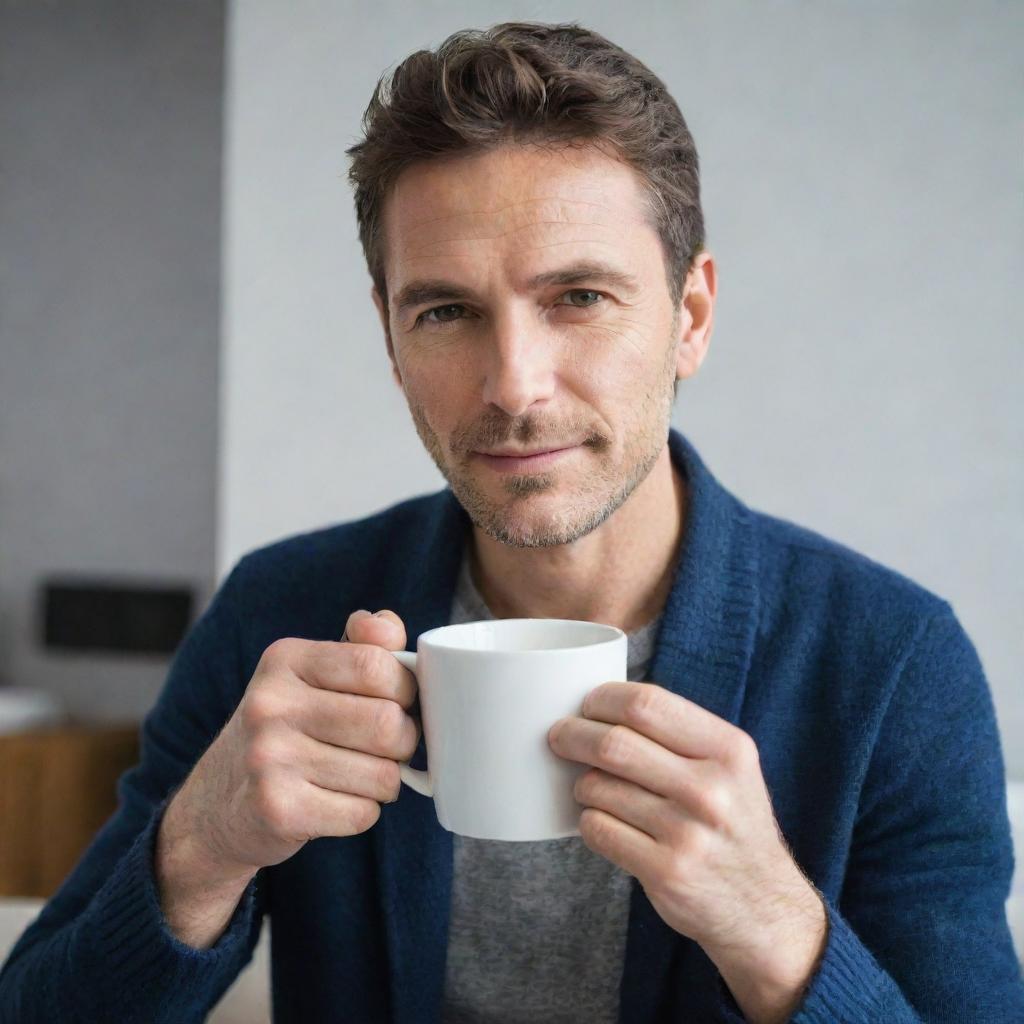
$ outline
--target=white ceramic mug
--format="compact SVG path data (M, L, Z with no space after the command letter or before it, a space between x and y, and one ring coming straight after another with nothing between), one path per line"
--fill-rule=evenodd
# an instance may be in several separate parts
M426 631L418 637L417 652L390 652L417 677L423 731L430 768L426 773L401 762L401 779L418 793L433 798L439 823L447 830L474 838L505 840L543 840L578 835L581 807L572 795L575 781L589 766L559 757L548 747L547 732L561 718L582 715L582 703L588 692L605 681L626 680L628 638L617 627L585 621L537 618L487 620L450 625Z

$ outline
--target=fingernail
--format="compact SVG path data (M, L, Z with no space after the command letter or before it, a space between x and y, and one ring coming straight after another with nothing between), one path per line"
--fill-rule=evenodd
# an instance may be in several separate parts
M373 617L384 617L384 615L386 610L380 610L378 611L373 613Z
M359 618L369 616L372 614L366 609L359 609L352 613L351 618Z

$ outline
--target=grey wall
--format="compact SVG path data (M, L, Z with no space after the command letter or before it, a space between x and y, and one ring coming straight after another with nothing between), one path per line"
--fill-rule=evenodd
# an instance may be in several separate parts
M218 574L246 550L280 536L363 514L441 484L392 382L356 232L344 155L379 74L418 47L436 45L452 30L510 19L582 20L637 54L665 79L692 127L701 157L710 247L721 267L716 330L703 370L680 389L675 418L724 484L753 506L807 525L903 572L951 601L981 654L993 688L1010 771L1024 776L1024 641L1022 424L1020 394L1024 353L1021 169L1023 5L992 2L839 3L529 3L482 0L447 4L375 3L372 18L355 2L249 0L232 6L227 134L223 417Z
M140 716L151 704L167 672L165 658L46 656L35 646L34 590L40 575L68 571L177 580L194 586L205 604L213 582L216 477L223 12L222 3L92 0L88 3L0 3L0 684L42 687L60 695L75 713L99 717Z

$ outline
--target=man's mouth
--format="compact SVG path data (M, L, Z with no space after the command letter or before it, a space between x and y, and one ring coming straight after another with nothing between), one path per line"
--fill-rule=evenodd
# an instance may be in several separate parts
M532 451L517 452L513 449L496 449L497 452L507 451L511 454L497 454L493 452L474 452L474 456L481 460L486 465L499 472L533 472L545 469L564 459L581 447L576 444L562 448L548 449L536 449Z

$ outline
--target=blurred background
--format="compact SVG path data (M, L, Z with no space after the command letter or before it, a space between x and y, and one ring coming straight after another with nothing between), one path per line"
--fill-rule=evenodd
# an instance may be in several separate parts
M1024 5L994 2L651 3L337 2L97 0L0 0L0 959L114 807L114 781L136 758L138 723L156 698L177 643L240 555L274 539L369 513L444 484L419 441L390 372L357 234L345 156L378 77L415 49L436 46L453 30L508 20L578 21L631 50L665 80L687 119L700 153L708 245L719 263L715 338L700 374L681 385L673 418L722 483L751 506L805 525L909 576L951 602L979 651L996 701L1019 851L1024 843L1024 446L1024 312L1018 298L1023 272ZM213 1020L267 1020L264 944ZM1024 951L1024 896L1018 872L1009 915Z

